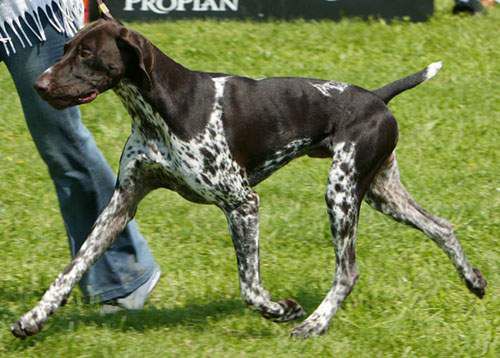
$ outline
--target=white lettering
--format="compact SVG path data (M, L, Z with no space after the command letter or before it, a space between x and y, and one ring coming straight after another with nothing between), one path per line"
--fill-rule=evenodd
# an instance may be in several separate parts
M192 1L194 0L178 0L178 4L176 8L177 11L186 11L185 6L183 5L194 2Z
M205 12L212 11L238 11L239 5L239 0L125 0L124 11L134 11L138 10L146 12L153 12L159 14L167 14L173 11L191 11L198 12L205 11Z
M200 6L200 0L194 0L193 6L192 10L195 11L203 11Z
M147 11L152 9L150 8L154 8L154 2L157 0L143 0L142 3L141 7L141 11Z
M238 0L221 0L220 10L222 11L226 11L226 6L233 11L238 11Z
M202 6L203 11L219 11L219 9L215 1L216 0L205 0Z
M165 0L143 0L142 6L141 9L143 11L147 11L148 9L153 12L159 14L166 14L176 9L177 7L177 0L166 0L166 1L170 1L170 5L165 7L164 2Z
M125 4L124 11L132 11L134 10L133 5L141 2L141 0L126 0Z

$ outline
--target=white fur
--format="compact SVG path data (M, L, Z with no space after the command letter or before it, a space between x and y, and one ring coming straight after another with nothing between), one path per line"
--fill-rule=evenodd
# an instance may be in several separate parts
M345 83L338 82L332 81L328 81L330 82L318 83L311 83L311 85L320 91L323 95L327 97L331 97L332 93L330 92L333 90L337 91L341 93L344 92L345 89L349 87L349 85Z
M443 64L442 61L438 61L429 65L426 70L426 75L425 73L426 80L428 80L434 77L439 71L442 67Z

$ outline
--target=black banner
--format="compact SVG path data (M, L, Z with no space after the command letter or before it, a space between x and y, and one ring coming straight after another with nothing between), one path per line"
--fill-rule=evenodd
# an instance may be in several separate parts
M358 17L365 18L374 17L387 19L402 18L407 18L413 21L425 21L433 12L433 0L114 0L106 2L114 17L127 21L197 18L261 19L292 19L296 18L311 19L329 19L338 20L344 17ZM94 5L93 17L95 17L95 2L91 0Z

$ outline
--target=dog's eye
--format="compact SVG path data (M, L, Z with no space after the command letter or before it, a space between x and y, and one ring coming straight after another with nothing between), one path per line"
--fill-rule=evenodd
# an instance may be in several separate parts
M82 48L79 53L79 56L84 59L90 58L93 54L92 51L88 50L89 49L84 49Z

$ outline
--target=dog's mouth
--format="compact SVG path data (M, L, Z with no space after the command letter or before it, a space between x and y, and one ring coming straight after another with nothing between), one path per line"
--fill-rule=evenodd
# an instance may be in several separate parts
M92 102L94 100L95 100L99 93L97 90L94 90L84 95L77 98L78 105L79 104L84 104Z
M93 90L80 96L75 97L71 96L63 96L51 97L46 94L42 96L49 104L55 108L60 110L69 107L77 105L86 104L91 102L97 98L99 91L97 90Z

